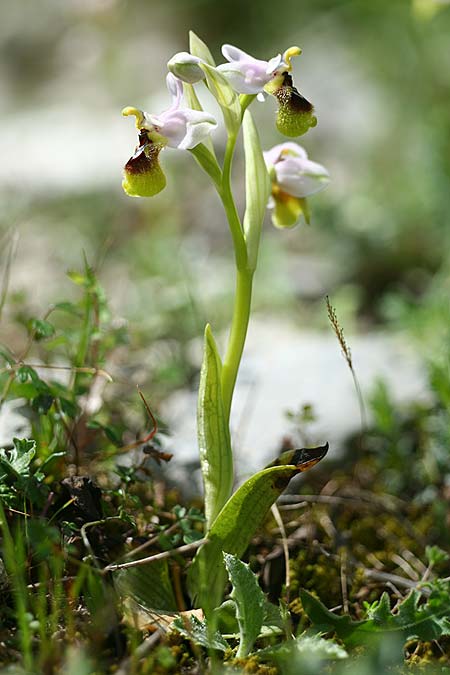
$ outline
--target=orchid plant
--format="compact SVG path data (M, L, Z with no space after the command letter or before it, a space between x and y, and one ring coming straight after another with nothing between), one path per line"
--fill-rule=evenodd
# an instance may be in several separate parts
M209 48L194 33L190 33L190 52L177 53L168 62L167 86L172 98L172 106L156 116L130 106L122 114L135 116L139 139L135 152L125 165L123 187L130 196L148 197L158 194L167 183L159 162L161 151L167 147L189 151L210 178L223 205L233 242L236 274L234 307L226 352L221 358L210 327L205 330L204 356L200 379L198 410L198 440L204 489L207 542L200 548L190 569L189 582L192 599L208 613L220 603L226 577L222 552L241 556L255 531L292 476L311 467L325 455L328 446L289 451L248 480L233 493L234 473L229 423L234 389L244 347L250 315L254 274L257 266L260 237L266 209L272 209L272 223L278 228L291 228L303 218L309 223L309 213L306 198L326 187L329 181L328 171L320 164L310 160L305 150L294 141L284 142L264 152L249 107L256 98L262 101L270 94L278 101L276 124L279 133L289 137L298 137L317 124L312 104L294 87L292 76L292 58L302 53L298 47L292 47L267 61L256 59L235 46L223 45L222 52L227 62L216 66ZM205 86L220 106L227 134L223 163L219 163L211 136L218 124L213 115L203 110L194 86ZM242 219L238 212L231 184L232 161L241 127L246 165L246 208Z

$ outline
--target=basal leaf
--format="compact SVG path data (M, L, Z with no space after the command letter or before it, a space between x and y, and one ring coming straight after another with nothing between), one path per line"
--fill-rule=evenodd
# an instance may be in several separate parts
M122 569L115 573L114 577L114 581L119 594L124 598L131 598L148 612L162 610L166 612L173 612L177 610L176 602L169 574L167 561L163 560L139 566Z
M194 603L204 609L206 615L219 605L222 597L226 576L222 555L222 551L241 557L245 551L252 537L262 523L272 505L287 486L293 476L311 466L322 458L326 453L329 445L319 448L289 451L276 460L277 466L270 466L254 475L243 484L229 499L215 520L208 534L208 541L199 549L190 568L188 579L189 590Z
M233 462L229 431L223 405L221 389L221 362L209 324L205 330L204 355L200 378L197 418L200 461L204 486L205 509L208 530L231 494L233 482Z
M232 585L231 597L236 604L236 617L238 622L240 637L237 658L243 658L251 652L254 644L260 633L264 621L266 600L255 575L246 564L233 555L224 553L224 560L229 579Z
M270 180L265 163L257 130L250 112L246 110L243 120L243 129L245 160L246 184L246 208L243 222L248 254L248 265L253 271L256 266L261 230L270 193Z

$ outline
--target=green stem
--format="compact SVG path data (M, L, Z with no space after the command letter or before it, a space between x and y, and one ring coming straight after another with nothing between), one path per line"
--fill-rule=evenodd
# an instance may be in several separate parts
M253 272L249 270L241 270L237 269L235 299L231 328L226 353L223 364L222 373L222 395L226 418L229 420L233 394L246 337L250 314L252 293Z
M238 270L244 270L247 265L247 250L243 230L234 200L231 188L231 171L232 163L237 136L230 136L227 142L224 160L222 176L222 185L220 194L227 217L233 241L235 254L236 266Z
M222 371L222 395L226 419L229 420L233 394L236 380L245 342L249 320L251 303L253 273L247 266L248 261L247 248L242 226L234 200L231 185L231 170L234 151L236 143L236 136L230 136L227 143L223 167L221 197L228 220L234 246L236 266L236 285L233 314L229 338Z

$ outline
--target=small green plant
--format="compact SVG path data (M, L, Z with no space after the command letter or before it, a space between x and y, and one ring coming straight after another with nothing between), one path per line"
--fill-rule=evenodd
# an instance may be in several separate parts
M157 116L132 107L125 108L122 114L135 116L140 142L125 166L123 188L131 196L155 196L165 187L166 179L159 163L160 152L167 146L190 151L212 182L222 203L227 218L233 244L236 269L236 286L233 315L225 355L221 357L210 327L206 325L198 404L198 442L204 490L207 542L200 548L190 570L189 585L192 600L210 616L221 601L226 577L221 551L239 556L243 554L252 536L274 502L294 475L311 467L324 456L327 447L306 451L285 453L275 463L249 479L233 494L234 473L229 424L234 389L245 342L250 315L254 274L257 266L261 232L267 205L272 209L272 223L279 228L290 228L297 224L302 214L309 223L309 210L305 198L326 186L330 176L324 167L308 159L306 151L293 141L282 143L263 153L258 132L249 109L254 100L270 94L278 100L277 127L284 136L295 137L302 135L317 124L312 105L296 89L292 80L292 58L302 53L296 46L267 61L261 61L230 45L224 45L222 51L228 63L217 66L206 43L190 32L190 53L177 53L168 63L167 85L172 98L172 107ZM204 86L220 107L227 137L224 159L220 165L210 133L218 126L214 116L203 110L195 91L195 85ZM233 155L242 128L246 169L245 182L246 206L243 218L239 215L231 183Z

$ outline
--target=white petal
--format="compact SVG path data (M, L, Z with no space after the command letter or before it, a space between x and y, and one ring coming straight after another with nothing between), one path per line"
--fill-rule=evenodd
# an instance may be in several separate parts
M285 192L296 197L306 197L319 191L325 188L330 179L329 172L320 164L307 159L293 157L288 155L283 161L276 163L275 168L278 186Z
M169 60L167 65L170 72L183 81L192 84L194 84L204 79L205 75L200 66L203 60L187 52L180 52L176 54Z
M278 55L274 57L267 62L266 73L267 74L271 74L275 71L280 67L282 63L282 59L281 54L278 54Z
M287 141L277 145L263 153L265 161L267 166L273 166L277 163L290 156L298 157L303 159L307 159L307 154L303 147L292 141Z

